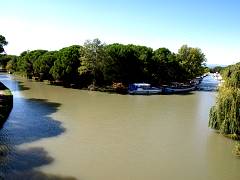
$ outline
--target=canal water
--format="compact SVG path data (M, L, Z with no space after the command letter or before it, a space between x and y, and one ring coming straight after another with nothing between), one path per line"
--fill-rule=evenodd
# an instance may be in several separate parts
M0 177L7 179L69 179L92 180L177 180L240 180L240 161L232 153L234 142L221 136L212 130L208 128L208 113L211 106L216 102L216 92L204 91L196 91L188 94L170 95L142 96L121 95L64 88L14 77L13 75L0 74L0 80L11 89L14 95L14 104L12 112L0 133Z
M210 75L209 75L204 78L203 79L200 84L199 86L198 84L198 89L202 91L216 91L218 87L218 86L220 83L220 81L215 79L211 73Z

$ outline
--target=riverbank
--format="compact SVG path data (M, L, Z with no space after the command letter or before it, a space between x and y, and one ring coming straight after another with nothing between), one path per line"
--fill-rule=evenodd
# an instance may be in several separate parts
M18 72L14 72L13 75L27 79L33 81L40 82L44 82L44 83L49 85L60 86L65 88L69 88L83 90L94 91L118 94L129 94L128 90L129 84L125 84L120 82L114 82L110 85L100 85L102 86L92 84L87 86L82 85L82 84L77 82L73 83L68 83L63 81L57 80L42 80L37 77L28 77L24 74ZM205 75L198 77L183 83L184 82L175 82L163 84L155 86L157 88L162 90L162 93L158 93L161 94L185 93L194 90L198 89L199 90L205 90L200 88L199 87L200 82L201 84L202 79L209 75L206 74ZM166 90L171 89L170 93Z
M68 83L63 81L57 80L41 80L40 78L36 77L29 77L25 74L19 72L10 73L12 74L12 75L26 79L38 82L43 82L46 84L56 86L61 86L65 88L69 88L83 90L94 91L111 93L122 94L128 94L128 86L123 84L124 83L117 83L113 82L112 85L101 85L103 86L96 85L90 84L92 85L85 86L79 83Z
M240 119L240 115L239 111L240 107L240 84L239 80L240 70L240 63L226 67L224 71L222 73L224 81L224 82L220 88L219 91L216 104L211 108L209 116L209 127L210 127L216 130L221 134L232 139L237 140L238 140L238 144L237 144L235 149L234 150L235 154L239 157L240 153L240 147L239 143L240 137L240 123L239 125ZM217 76L215 73L214 78L218 80L223 78L221 76L217 74Z
M7 119L9 114L11 111L13 104L13 96L10 90L1 82L0 83L0 128L1 128Z

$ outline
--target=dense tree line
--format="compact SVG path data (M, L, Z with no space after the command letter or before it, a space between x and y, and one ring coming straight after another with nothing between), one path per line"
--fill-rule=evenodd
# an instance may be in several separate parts
M126 45L116 43L107 45L103 43L98 39L86 41L83 46L75 45L61 49L58 51L36 50L23 52L18 56L4 55L4 57L0 58L0 63L11 72L18 72L30 78L35 77L43 80L60 81L66 84L78 84L79 86L86 87L89 85L94 85L101 86L110 85L114 82L118 82L126 85L135 82L146 82L157 85L173 82L185 82L193 78L202 74L204 70L205 56L199 48L194 48L183 45L176 54L165 48L161 48L154 50L148 47L130 44Z
M221 73L224 69L226 67L220 66L214 66L216 67L209 68L209 72L212 73Z

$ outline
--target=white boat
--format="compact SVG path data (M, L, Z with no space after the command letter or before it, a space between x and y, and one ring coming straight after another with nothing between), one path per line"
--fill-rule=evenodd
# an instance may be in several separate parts
M215 80L221 81L222 79L222 77L220 73L216 72L217 73L213 73L212 75Z
M128 93L130 94L147 95L158 94L162 92L162 89L154 87L151 87L151 85L146 83L133 83L135 84L130 84L128 88Z

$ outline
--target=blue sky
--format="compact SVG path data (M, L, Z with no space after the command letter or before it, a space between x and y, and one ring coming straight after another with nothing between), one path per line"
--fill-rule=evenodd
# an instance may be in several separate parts
M41 49L56 50L69 45L77 44L81 44L88 39L98 38L107 44L117 42L125 44L131 43L148 46L154 49L162 47L166 47L175 53L184 44L202 49L207 59L209 64L229 64L238 62L240 59L240 25L239 21L240 17L240 1L236 0L132 0L29 0L0 0L1 7L0 18L0 33L6 37L10 44L6 48L7 53L12 54L18 54L25 50Z

